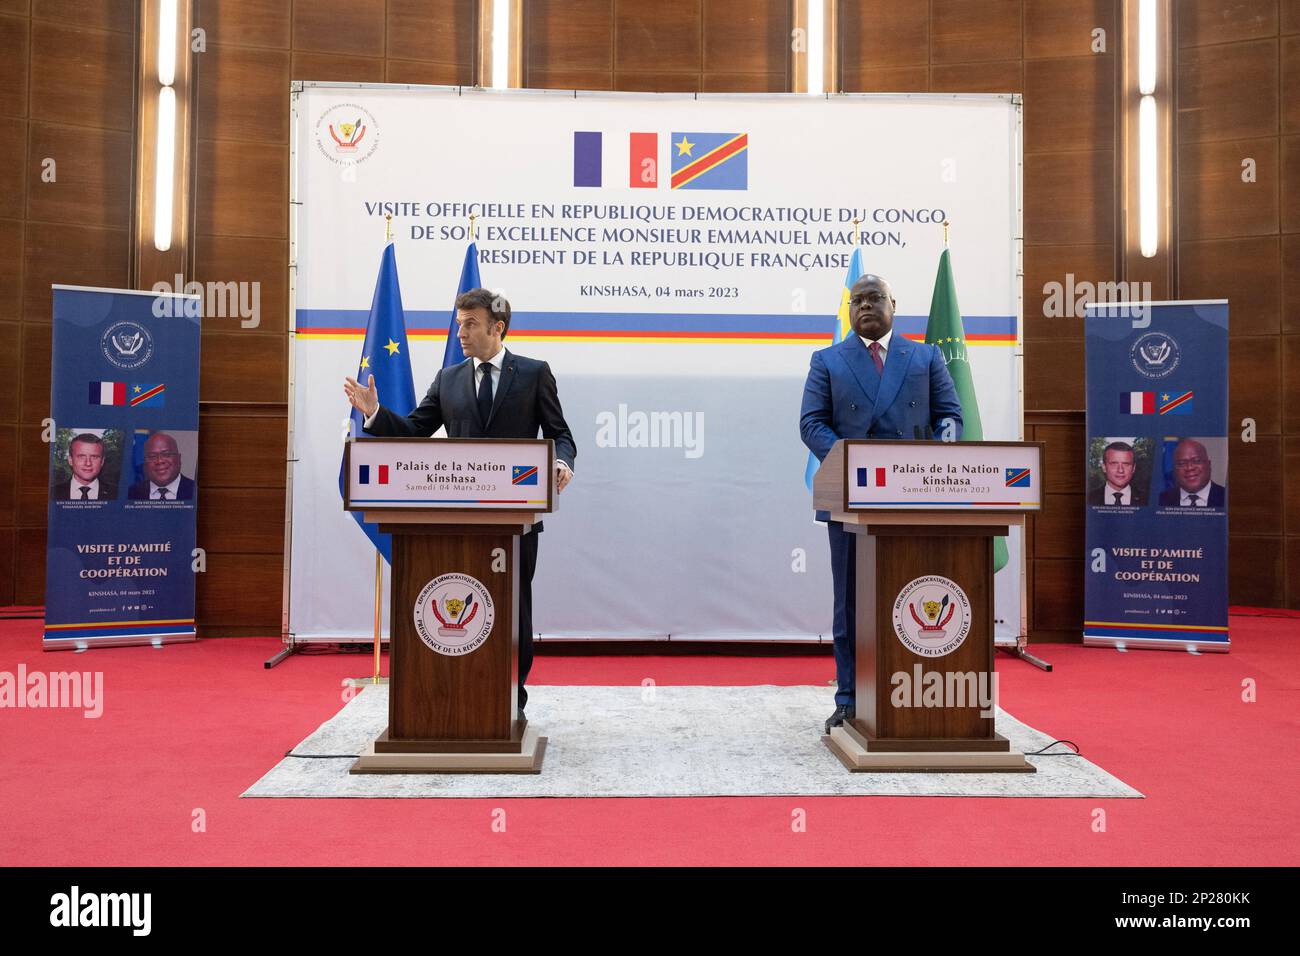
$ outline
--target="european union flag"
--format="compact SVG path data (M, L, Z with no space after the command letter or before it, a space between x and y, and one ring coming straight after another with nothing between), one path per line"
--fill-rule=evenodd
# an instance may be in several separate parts
M395 246L391 241L385 248L382 256L356 377L363 386L367 384L369 376L373 376L380 403L399 416L408 415L415 407L416 401L395 257ZM391 537L378 531L377 525L365 522L360 511L351 511L352 516L385 559L391 563ZM350 431L353 436L363 435L364 416L355 408L351 408ZM341 496L346 478L341 462L339 480Z
M671 189L747 190L748 133L687 133L673 132L671 139Z
M478 255L476 242L470 242L464 258L457 296L473 289L482 287L478 266ZM442 367L447 368L462 363L466 357L458 337L457 313L454 305L451 311Z

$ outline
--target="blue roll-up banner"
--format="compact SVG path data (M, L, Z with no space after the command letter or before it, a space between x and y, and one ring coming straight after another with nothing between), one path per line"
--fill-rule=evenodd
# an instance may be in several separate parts
M1084 644L1092 645L1226 651L1229 646L1227 576L1228 542L1228 302L1220 301L1091 304L1086 313L1087 422Z
M150 292L53 286L51 433L44 647L50 649L192 640L195 636L195 577L193 567L196 532L200 318L200 297Z

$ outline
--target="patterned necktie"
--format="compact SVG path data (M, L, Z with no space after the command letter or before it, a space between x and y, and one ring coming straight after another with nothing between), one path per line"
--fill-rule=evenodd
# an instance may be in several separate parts
M479 414L482 425L486 427L491 411L493 401L491 367L489 363L483 362L479 367L482 372L482 379L478 388L477 399Z
M879 342L872 342L869 348L870 353L878 374L883 374L883 362L880 356L880 346Z
M1188 506L1195 507L1199 506L1199 494L1191 494L1189 497Z
M1122 492L1114 492L1114 504L1119 506L1122 502Z
M80 488L81 500L89 500L89 486L82 485Z
M168 490L166 487L158 489L158 500L167 500Z

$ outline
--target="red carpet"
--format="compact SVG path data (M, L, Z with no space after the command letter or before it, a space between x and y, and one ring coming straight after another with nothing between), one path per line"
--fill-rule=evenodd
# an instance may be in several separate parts
M63 710L0 710L1 802L0 865L571 865L575 864L1024 865L1294 865L1300 857L1295 825L1300 777L1294 758L1300 700L1300 623L1286 618L1233 617L1233 653L1201 656L1044 645L1036 650L1057 668L1050 675L1010 658L999 661L1001 704L1038 730L1077 742L1085 755L1147 795L1145 800L860 797L462 800L239 799L238 795L341 705L341 679L367 673L367 655L298 656L267 672L261 665L280 645L275 639L231 639L165 647L105 649L80 654L40 652L39 620L0 622L0 672L90 670L104 672L105 713L97 720ZM638 684L647 676L662 684L824 684L834 674L830 658L642 657L541 657L534 666L534 684ZM1256 681L1258 702L1242 702L1242 680ZM507 831L492 832L492 810L506 809ZM791 832L794 808L806 810L806 833ZM206 814L206 833L191 829L196 809ZM1106 832L1094 832L1094 810L1105 810Z

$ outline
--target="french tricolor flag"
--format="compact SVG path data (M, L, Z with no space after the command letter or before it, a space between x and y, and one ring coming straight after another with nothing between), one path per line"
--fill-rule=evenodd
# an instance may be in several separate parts
M870 468L863 468L861 467L857 469L857 485L860 487L884 487L886 483L886 468L882 467Z
M1156 413L1155 392L1122 392L1120 396L1120 414L1140 415Z
M389 484L389 465L378 465L375 470L377 475L376 479L374 483L381 484ZM359 465L359 484L370 484L372 475L371 465Z
M126 404L126 383L116 382L104 382L90 381L89 386L89 401L90 405L113 406L121 406Z

